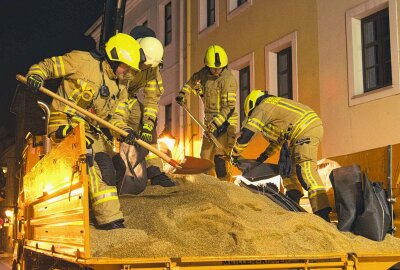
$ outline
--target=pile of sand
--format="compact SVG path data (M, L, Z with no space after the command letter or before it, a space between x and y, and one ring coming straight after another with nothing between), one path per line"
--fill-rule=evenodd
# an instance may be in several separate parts
M335 226L312 214L290 212L281 208L263 195L253 193L248 190L206 175L195 175L175 178L179 186L168 188L158 186L149 186L140 196L122 197L120 201L125 218L126 229L118 229L110 231L102 231L91 228L90 235L92 257L167 257L257 255L261 256L274 255L306 255L337 252L344 253L373 253L377 252L400 253L400 239L387 235L384 241L380 242L371 241L363 237L338 231Z

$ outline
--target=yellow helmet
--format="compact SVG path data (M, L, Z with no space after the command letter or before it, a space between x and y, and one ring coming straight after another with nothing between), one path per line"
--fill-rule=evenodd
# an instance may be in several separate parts
M204 64L209 67L212 68L222 68L228 65L228 58L226 53L224 49L218 45L211 45L207 50L204 59Z
M251 111L255 108L257 100L262 96L263 96L268 93L267 92L262 90L258 90L254 89L256 90L252 90L248 96L246 98L244 102L244 112L246 117L248 116Z
M140 63L145 61L145 56L143 51L138 42L134 38L129 35L122 33L118 33L110 38L105 45L106 54L110 60L124 63L132 68L136 70L140 70Z

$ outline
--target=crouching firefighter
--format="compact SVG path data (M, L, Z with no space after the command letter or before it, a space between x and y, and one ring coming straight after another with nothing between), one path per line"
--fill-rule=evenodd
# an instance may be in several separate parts
M204 59L204 67L199 71L193 74L189 80L183 87L176 98L177 103L181 105L186 104L187 96L192 93L201 97L204 105L204 112L205 114L204 123L207 127L209 132L215 135L220 143L225 147L227 152L229 153L235 141L235 133L238 120L238 115L235 109L236 103L236 96L237 82L231 71L227 68L228 62L228 57L224 49L217 45L211 45L206 51ZM201 151L201 158L208 159L214 162L216 176L221 180L230 180L230 172L228 172L225 159L225 151L217 148L211 140L204 136Z
M88 52L80 51L73 51L62 56L52 57L30 67L27 76L27 84L35 93L44 84L45 79L62 78L57 94L104 119L108 120L115 109L117 102L127 99L127 89L117 81L124 78L126 74L131 73L132 69L139 70L141 50L138 42L128 35L120 33L109 39L105 46L105 51ZM49 122L49 136L57 142L64 138L79 123L85 124L85 134L87 153L87 160L89 175L89 193L91 201L91 205L94 215L96 228L107 230L119 228L124 228L124 219L122 214L115 184L115 172L111 158L113 152L111 146L100 131L100 126L78 114L76 110L54 99L51 105L51 112ZM127 143L134 143L134 134L130 133L126 138Z
M298 203L303 195L303 188L308 191L308 194L313 213L330 222L329 213L331 212L326 191L317 171L317 161L318 147L323 135L323 128L321 120L315 112L307 106L291 100L279 97L268 95L267 92L260 90L252 90L244 102L244 111L246 118L242 127L240 136L237 140L231 152L231 163L238 166L238 159L243 150L248 146L250 140L256 133L261 132L267 140L272 141L271 147L267 148L260 156L258 160L263 162L281 145L281 150L279 164L279 169L280 173L284 179L284 185L287 191L286 195Z
M140 139L156 148L158 147L157 142L157 135L156 128L159 103L160 98L164 91L160 68L162 64L164 50L161 42L153 36L143 36L143 34L150 34L154 33L151 29L144 26L137 26L132 30L130 35L134 37L139 43L144 53L145 59L140 67L142 71L130 74L124 82L127 85L129 98L126 102L119 103L111 121L114 125L126 130L134 130L140 137ZM150 180L151 185L159 185L165 187L172 187L176 185L163 171L163 164L161 158L150 152L146 157L147 170L146 172L147 176ZM116 167L122 167L117 171L125 171L124 167L117 164L121 164L120 156L115 156L114 161ZM140 102L137 96L142 89L143 96Z

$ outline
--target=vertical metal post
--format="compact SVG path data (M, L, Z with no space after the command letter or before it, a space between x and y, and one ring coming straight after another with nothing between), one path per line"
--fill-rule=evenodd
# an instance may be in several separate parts
M396 230L396 229L394 225L394 215L393 206L396 200L395 199L393 196L392 187L392 145L388 145L388 168L387 179L388 183L387 192L388 198L387 198L389 205L389 209L391 217L391 225L390 232L393 236Z

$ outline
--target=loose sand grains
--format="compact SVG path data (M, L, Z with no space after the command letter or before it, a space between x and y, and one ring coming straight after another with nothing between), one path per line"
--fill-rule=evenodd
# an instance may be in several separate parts
M117 229L109 231L102 231L91 228L90 235L92 256L97 257L137 258L142 257L162 257L260 255L258 256L279 255L311 255L329 253L400 253L400 240L388 234L383 242L372 241L363 237L337 231L335 224L330 224L315 215L307 213L294 213L283 209L263 195L253 193L244 188L238 187L231 183L223 182L214 177L201 174L188 176L177 176L173 179L179 184L175 187L165 188L158 186L149 186L140 196L120 197L121 207L125 217L126 229Z

